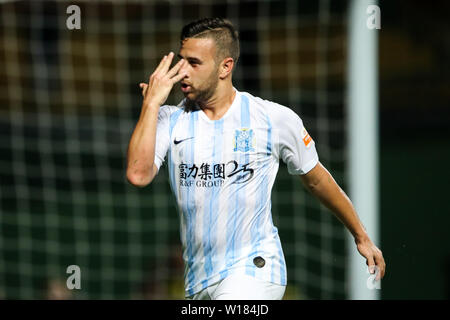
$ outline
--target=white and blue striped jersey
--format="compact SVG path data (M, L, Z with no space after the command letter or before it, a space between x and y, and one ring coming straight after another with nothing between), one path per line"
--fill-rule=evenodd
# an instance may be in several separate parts
M286 265L277 229L273 223L271 213L271 192L281 159L286 163L290 174L305 174L317 164L318 158L314 143L304 127L301 118L289 108L236 90L234 102L220 120L210 120L202 110L186 111L183 107L184 100L177 106L162 106L159 111L155 153L155 163L159 170L166 156L171 188L176 198L180 216L180 231L185 267L185 295L190 296L222 279L232 273L243 273L281 285L286 285Z

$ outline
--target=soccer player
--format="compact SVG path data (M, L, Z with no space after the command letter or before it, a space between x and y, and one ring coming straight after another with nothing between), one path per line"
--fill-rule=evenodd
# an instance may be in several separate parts
M290 174L298 175L307 189L332 211L354 236L356 247L371 269L378 267L377 281L385 275L385 264L382 253L369 238L350 200L319 161L314 141L306 130L300 117L289 108L237 90L232 83L232 74L239 57L239 35L230 21L218 18L207 18L187 24L182 30L178 63L171 68L174 52L165 55L147 83L141 83L143 102L140 117L130 140L128 151L127 177L130 183L139 187L147 186L153 180L166 156L171 188L176 198L180 216L180 230L185 266L185 296L189 299L282 299L287 281L285 260L277 229L272 222L270 198L280 159L286 163ZM178 106L163 105L176 82L181 82L181 89L185 97Z

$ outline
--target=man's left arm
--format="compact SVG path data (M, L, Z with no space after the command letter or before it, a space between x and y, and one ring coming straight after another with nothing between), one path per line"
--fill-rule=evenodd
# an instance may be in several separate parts
M316 166L304 175L300 175L301 180L305 187L329 209L333 212L336 217L340 220L353 235L357 249L362 256L366 258L366 263L369 267L371 273L375 272L372 266L376 265L379 270L376 281L384 277L386 265L381 250L375 246L371 240L358 216L352 203L343 190L341 189L327 169L319 162Z

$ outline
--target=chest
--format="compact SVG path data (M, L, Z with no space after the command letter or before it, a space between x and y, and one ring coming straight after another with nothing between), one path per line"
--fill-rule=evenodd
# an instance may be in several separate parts
M255 160L259 160L272 155L274 133L268 127L258 126L247 128L243 128L239 126L206 126L204 125L190 130L184 126L181 126L174 131L171 140L171 152L172 158L178 162L195 162L214 161L212 162L238 160L245 158Z

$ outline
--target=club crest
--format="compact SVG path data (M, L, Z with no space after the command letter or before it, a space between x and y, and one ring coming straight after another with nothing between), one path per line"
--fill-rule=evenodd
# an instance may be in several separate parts
M255 137L253 129L246 128L242 128L240 129L236 129L235 132L234 143L234 147L233 151L238 152L236 151L243 152L251 152L255 151Z

